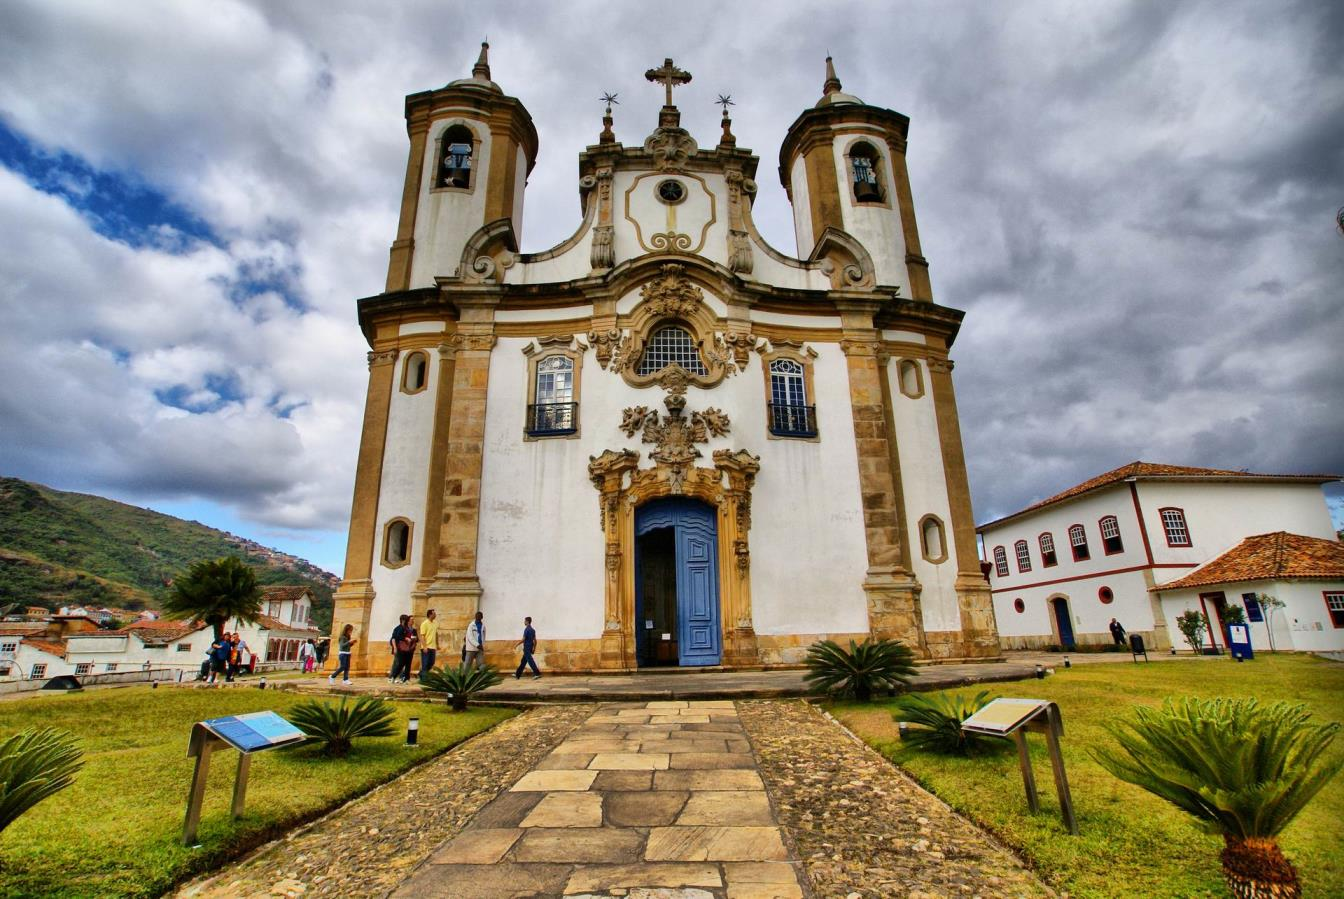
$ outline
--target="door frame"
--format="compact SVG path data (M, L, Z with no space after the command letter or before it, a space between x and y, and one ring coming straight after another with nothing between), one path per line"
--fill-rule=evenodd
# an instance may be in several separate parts
M654 530L670 528L674 531L676 612L676 629L678 648L678 667L699 667L721 665L723 660L723 607L718 558L720 551L716 508L705 501L689 497L662 497L643 504L635 510L634 535L635 541L636 627L643 625L640 620L642 599L642 563L639 538ZM686 654L689 642L686 638L692 619L689 610L689 560L683 558L686 528L694 520L698 530L707 530L712 544L708 559L710 573L710 625L714 652L705 654L704 661L688 660Z
M1047 605L1050 615L1050 621L1053 634L1058 644L1065 649L1076 648L1077 644L1077 634L1072 616L1071 602L1068 596L1064 594L1054 594L1046 598ZM1064 611L1064 619L1067 623L1071 639L1067 644L1064 639L1063 629L1060 625L1060 611L1056 601L1062 602Z

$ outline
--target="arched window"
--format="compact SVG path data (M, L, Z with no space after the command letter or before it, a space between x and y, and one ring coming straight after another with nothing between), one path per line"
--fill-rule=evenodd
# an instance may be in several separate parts
M1002 546L994 547L994 560L996 575L999 577L1006 577L1010 575L1005 548Z
M849 154L854 197L857 202L883 202L883 197L881 176L880 155L872 145L865 142L859 142L852 146Z
M534 402L529 408L528 433L534 436L572 433L576 428L577 405L574 401L574 361L566 355L551 355L542 359L535 365Z
M1054 567L1057 563L1057 558L1052 534L1045 532L1038 536L1038 541L1041 554L1043 567Z
M922 380L922 374L919 364L913 360L906 359L901 361L898 366L898 383L900 392L905 396L911 398L917 398L923 395L924 391Z
M1168 546L1191 546L1191 541L1189 531L1183 510L1178 508L1162 508L1160 513Z
M926 515L920 522L921 549L924 557L927 561L938 563L946 561L947 556L944 531L942 522L935 515Z
M1074 561L1083 561L1090 558L1085 530L1081 524L1075 524L1068 529L1068 535Z
M1015 543L1015 551L1017 566L1019 572L1028 572L1032 569L1028 545L1025 540L1020 540Z
M672 325L659 328L650 338L637 368L637 374L641 376L655 374L670 365L675 364L693 374L704 376L708 374L707 370L690 333L684 328Z
M439 164L435 183L435 187L471 188L472 161L474 148L474 136L469 129L461 125L454 125L444 130L440 143Z
M425 389L427 383L428 365L428 359L425 353L416 350L406 356L403 369L402 391L406 393L417 393Z
M402 517L389 521L385 527L382 563L387 567L401 567L409 562L411 543L411 523Z
M816 436L815 409L808 402L804 365L794 359L782 358L769 362L770 395L769 408L770 433L783 436Z
M1123 552L1123 545L1116 516L1106 516L1100 520L1099 527L1103 542L1104 550L1107 555L1117 554Z

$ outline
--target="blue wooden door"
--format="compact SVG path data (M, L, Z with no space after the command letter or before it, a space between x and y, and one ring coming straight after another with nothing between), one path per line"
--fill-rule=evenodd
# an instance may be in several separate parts
M721 641L717 560L717 524L715 510L706 504L689 499L671 498L648 503L636 512L636 534L640 535L660 527L673 527L675 531L678 661L681 666L717 665L721 660Z
M1051 600L1055 615L1060 636L1061 645L1066 648L1074 648L1075 640L1067 599L1056 597Z

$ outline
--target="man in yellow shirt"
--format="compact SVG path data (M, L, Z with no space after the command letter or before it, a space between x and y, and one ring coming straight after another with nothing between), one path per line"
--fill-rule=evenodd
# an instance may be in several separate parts
M438 627L435 610L431 609L426 612L425 618L420 624L418 629L420 649L420 669L418 677L422 682L426 672L433 669L436 656Z

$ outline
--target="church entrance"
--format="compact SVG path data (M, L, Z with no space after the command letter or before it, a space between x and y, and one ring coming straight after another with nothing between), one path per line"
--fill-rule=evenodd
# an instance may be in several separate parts
M711 505L695 500L677 497L652 501L635 510L636 655L640 667L663 665L699 666L716 665L721 662L721 641L717 555L717 513Z

